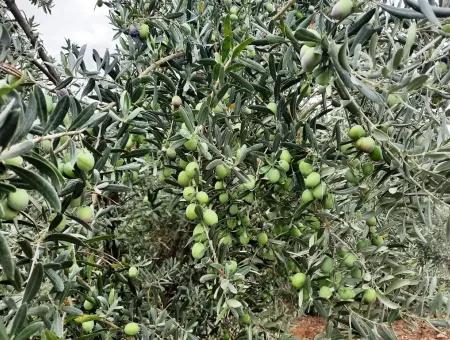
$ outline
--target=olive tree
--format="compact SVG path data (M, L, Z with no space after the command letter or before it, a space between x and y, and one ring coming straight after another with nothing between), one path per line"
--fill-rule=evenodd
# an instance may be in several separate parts
M297 2L293 1L97 1L97 6L108 6L117 44L115 52L93 53L94 67L86 64L85 47L68 39L58 63L49 58L28 22L12 0L5 0L7 13L2 16L0 61L6 76L0 88L1 102L0 125L1 209L0 250L1 280L0 331L2 338L116 338L120 337L190 339L288 337L290 320L303 313L319 314L327 319L327 334L331 337L350 332L366 337L395 338L388 324L406 312L421 314L442 311L448 296L446 229L449 197L448 62L450 9L412 0L406 1L408 8L353 0ZM49 10L52 2L34 2Z

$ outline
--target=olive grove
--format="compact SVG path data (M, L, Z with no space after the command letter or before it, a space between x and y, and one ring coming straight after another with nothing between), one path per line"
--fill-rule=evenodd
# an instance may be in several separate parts
M89 64L84 43L68 39L57 60L47 53L38 29L13 0L0 1L0 339L118 339L288 339L291 322L301 314L319 315L327 319L326 338L352 337L395 339L390 322L411 315L441 319L449 318L450 156L449 106L450 4L415 0L386 4L380 1L209 0L98 0L93 6L107 6L117 48L102 55L95 51ZM33 4L50 13L53 0L31 0Z

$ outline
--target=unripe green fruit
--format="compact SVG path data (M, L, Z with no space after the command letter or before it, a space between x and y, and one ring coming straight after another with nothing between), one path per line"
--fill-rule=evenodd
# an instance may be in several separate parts
M350 168L348 168L345 173L345 177L348 182L352 184L356 184L358 183L358 179L357 178L353 172Z
M366 248L370 245L370 241L368 240L359 240L356 245L358 251L360 251Z
M302 234L302 233L298 227L294 226L290 229L289 233L290 231L290 236L293 238L299 238Z
M133 322L126 324L124 328L124 333L129 336L134 336L139 333L140 329L140 326L136 323Z
M250 315L247 313L245 313L240 316L240 322L245 325L250 325L252 320Z
M353 254L349 253L344 257L343 262L343 263L346 267L351 268L353 267L357 260L357 257Z
M248 190L253 190L255 188L256 184L256 180L253 175L249 175L248 178L248 179L244 184L243 182L243 187Z
M246 226L246 227L250 226L251 222L250 217L247 215L245 215L241 217L240 220L242 226Z
M355 293L353 290L353 289L346 287L340 287L338 291L339 297L343 300L350 300L354 299L355 295Z
M321 180L321 178L320 174L316 172L312 172L306 177L305 182L305 186L308 188L314 188L318 186Z
M86 311L88 311L92 310L95 306L92 302L88 300L84 300L83 307Z
M50 153L53 149L52 145L52 141L48 140L44 140L41 142L41 146L42 148L46 153Z
M302 204L306 204L314 200L314 196L311 190L307 189L302 192L301 200Z
M203 243L198 242L193 245L191 250L192 256L195 259L200 259L204 256L206 249Z
M69 205L71 206L69 207L78 207L80 206L82 201L82 197L81 196L71 200Z
M266 176L269 181L269 182L273 183L277 183L279 181L280 177L280 173L278 169L272 168L267 172Z
M320 182L320 184L315 187L312 191L313 197L320 200L323 199L327 192L327 187L325 182Z
M306 281L306 275L303 273L297 273L293 275L290 278L291 283L294 288L299 289L303 287Z
M450 33L450 23L446 24L445 23L442 27L442 30L447 33Z
M342 258L344 258L348 253L348 249L345 247L340 247L337 252L338 256Z
M359 139L358 139L356 143L356 146L357 148L365 153L371 153L374 151L375 145L375 141L370 137L363 137Z
M182 159L179 159L178 161L178 165L180 169L185 169L188 163L188 162Z
M290 163L292 160L292 156L288 150L284 149L283 149L280 155L280 160L282 160L288 163Z
M376 145L374 149L370 155L370 158L374 161L379 161L383 159L383 156L381 146L377 145Z
M262 232L257 235L257 241L260 246L263 246L267 244L268 242L268 235L264 232Z
M83 171L90 171L94 168L95 162L94 156L88 151L79 151L76 158L76 163L78 168Z
M219 201L221 204L225 204L228 203L229 199L229 197L228 193L221 193L219 196Z
M322 86L326 86L329 85L331 78L331 72L330 70L326 70L317 75L316 80L317 84Z
M375 290L372 288L368 288L370 289L366 289L363 296L362 301L369 304L375 302L377 298L377 294Z
M63 172L67 177L71 178L75 177L74 167L73 166L71 162L65 162L63 166Z
M367 162L362 164L362 171L365 176L369 176L369 175L373 174L374 170L374 166L372 162Z
M289 162L286 161L281 159L282 160L279 160L278 164L281 169L286 172L289 171L290 165L289 166Z
M67 222L65 215L62 215L62 217L60 221L56 227L55 225L55 229L58 231L62 231L65 227ZM56 217L57 215L53 213L50 217L50 221L53 221Z
M239 10L240 9L236 6L232 6L230 9L230 13L233 14L237 14Z
M145 24L141 24L139 28L139 35L141 39L147 39L149 37L150 33L150 29L149 25Z
M370 217L366 219L366 224L369 226L375 226L377 225L377 221L375 216L370 216Z
M162 172L162 178L167 179L165 178L170 178L174 172L175 171L171 168L165 167Z
M322 286L319 291L319 297L325 299L330 299L332 295L332 289L326 286Z
M216 182L214 186L215 190L223 190L225 187L223 181L219 181L217 182Z
M351 274L352 278L357 279L361 279L363 275L363 273L362 269L358 267L354 267L351 271Z
M197 148L198 144L198 140L196 136L194 136L192 137L184 143L184 147L189 151L195 151Z
M350 14L351 14L353 6L353 0L339 0L333 7L331 12L330 15L331 17L337 20L341 20L345 18Z
M218 164L215 169L216 178L221 180L229 176L230 172L229 168L226 165L222 164Z
M302 58L308 51L313 50L314 50L314 47L310 46L305 44L305 45L302 46L300 50L300 59L302 59Z
M75 216L81 220L86 223L90 223L93 221L94 217L94 211L92 207L88 206L81 206L83 207L78 207L75 211Z
M179 185L185 187L189 186L191 179L191 177L187 175L186 171L181 171L178 175L177 181Z
M212 226L217 224L218 222L218 217L215 211L211 209L206 209L203 213L203 222L208 226Z
M305 177L306 177L312 173L313 172L313 168L312 164L309 163L304 160L300 160L298 164L299 166L299 170L301 174Z
M272 3L268 2L267 3L266 2L264 6L266 10L266 11L270 13L274 11L274 5Z
M20 211L26 208L29 202L29 196L26 190L22 189L16 189L16 191L15 192L11 192L8 194L7 203L10 208L16 211Z
M191 186L190 186L183 188L183 196L186 201L191 202L196 196L195 188Z
M201 191L196 194L196 199L199 203L203 204L207 204L209 201L209 197L207 193L203 191Z
M323 261L321 267L322 272L326 274L330 274L333 270L333 261L330 257L326 257Z
M250 242L250 238L247 233L247 232L244 231L244 232L240 234L239 239L239 240L242 245L246 245Z
M127 150L131 150L135 143L132 137L133 136L129 136L129 137L125 146L126 151Z
M182 104L182 100L180 96L175 95L175 96L172 97L171 104L173 106L176 108L179 108Z
M176 150L174 148L170 147L166 149L166 156L170 159L175 159L177 155Z
M402 103L402 99L399 95L395 94L389 94L387 98L387 105L388 105L390 109L398 104Z
M91 333L95 325L95 323L92 319L91 321L87 321L82 323L82 329L87 333Z
M384 242L383 237L379 235L373 235L371 239L372 244L378 247L382 246Z
M353 140L357 140L361 138L366 136L366 132L362 126L360 125L356 125L352 127L351 127L348 132L348 136Z
M191 178L193 178L199 170L199 166L197 162L191 162L189 163L188 163L185 169L185 173Z
M238 265L236 261L234 260L229 260L225 265L225 269L230 273L234 273L237 269Z
M137 277L139 273L139 269L137 267L133 266L132 266L129 268L128 275L130 278L135 278Z
M206 240L206 231L205 227L201 224L197 224L193 231L193 234L195 241L200 242Z
M23 162L23 158L21 156L17 156L12 158L6 159L3 161L5 165L10 165L19 167L22 166Z
M239 17L235 14L230 14L230 17L231 21L238 21L239 19Z
M8 205L6 200L2 200L4 201L0 201L0 220L13 220L18 214L18 212L11 209Z
M302 58L301 59L301 64L303 69L308 73L312 72L316 66L320 63L321 59L321 54L315 51L315 49L308 49L304 54Z
M273 102L271 102L267 104L267 107L272 113L276 114L277 112L277 104Z
M230 206L229 211L230 215L234 215L233 216L237 214L239 210L238 206L234 204Z
M196 209L196 204L192 203L186 207L186 209L185 214L187 219L190 220L195 220L197 218Z
M227 235L223 237L222 237L219 242L219 244L222 244L226 246L231 246L233 242L233 239L231 235Z

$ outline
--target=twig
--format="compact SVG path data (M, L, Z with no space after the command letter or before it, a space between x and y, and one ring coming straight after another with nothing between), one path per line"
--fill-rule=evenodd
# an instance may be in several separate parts
M184 52L183 51L179 51L158 60L151 65L142 72L141 73L138 77L142 77L146 75L158 67L174 59L184 56Z
M281 7L277 14L271 19L274 20L274 21L279 19L289 8L291 6L294 4L295 4L295 0L290 0L282 7Z
M82 133L86 130L85 129L74 131L64 132L43 136L36 137L32 140L36 143L38 143L44 140L51 140L59 138L64 136L68 136L77 135Z
M51 66L52 62L51 58L47 54L42 44L38 43L38 36L33 33L32 29L27 21L22 14L20 10L17 6L14 0L5 0L6 5L16 21L22 29L29 40L33 47L35 47L41 60L43 61L46 68L48 72L45 73L51 82L57 85L61 81L59 76L53 66Z

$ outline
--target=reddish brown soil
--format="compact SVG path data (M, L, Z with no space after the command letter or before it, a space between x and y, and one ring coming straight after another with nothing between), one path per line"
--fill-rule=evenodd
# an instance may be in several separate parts
M424 321L420 321L414 320L413 322L409 322L402 320L394 321L393 327L394 331L397 336L398 340L443 340L450 339L450 329L436 329L432 327ZM299 340L313 340L318 335L324 331L326 325L323 318L314 316L307 316L300 318L292 331L293 335Z

